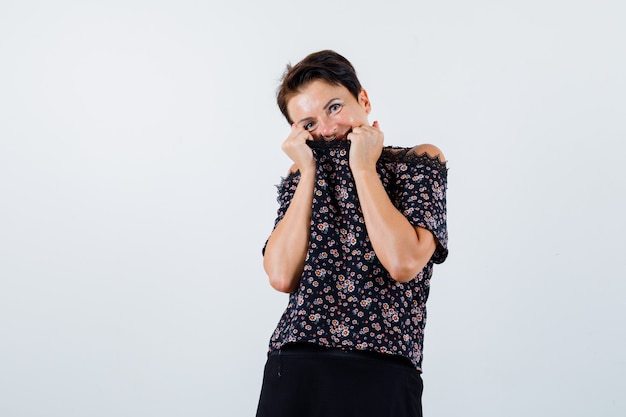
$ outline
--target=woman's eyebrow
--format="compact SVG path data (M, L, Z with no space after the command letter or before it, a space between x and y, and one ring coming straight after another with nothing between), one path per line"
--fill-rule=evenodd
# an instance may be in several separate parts
M329 107L334 100L339 100L340 98L336 97L338 98L334 98L330 99L327 103L323 108L325 110Z

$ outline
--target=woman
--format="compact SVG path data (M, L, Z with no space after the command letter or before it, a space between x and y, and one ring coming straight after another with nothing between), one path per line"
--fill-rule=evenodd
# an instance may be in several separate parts
M368 123L371 103L367 93L362 87L350 62L334 51L325 50L311 54L294 66L288 66L277 94L278 105L291 127L291 132L281 147L294 164L279 186L279 207L274 229L264 247L264 267L273 288L289 294L289 302L271 338L257 416L421 416L421 370L423 339L429 283L434 263L442 263L447 256L446 199L446 165L442 152L432 144L403 148L385 146L383 133L378 122Z

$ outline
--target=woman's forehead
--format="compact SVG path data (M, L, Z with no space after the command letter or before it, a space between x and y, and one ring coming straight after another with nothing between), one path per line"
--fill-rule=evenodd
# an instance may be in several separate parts
M295 121L299 113L305 113L323 110L333 99L344 99L352 97L349 91L342 85L332 84L322 80L315 80L301 88L299 92L294 95L288 102L287 106L289 113Z

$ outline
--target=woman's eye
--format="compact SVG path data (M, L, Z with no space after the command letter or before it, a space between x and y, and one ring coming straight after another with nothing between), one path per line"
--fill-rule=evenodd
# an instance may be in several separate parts
M303 126L305 130L309 131L309 130L313 129L314 125L314 123L312 122L310 122L308 123Z
M340 103L337 103L333 104L329 107L329 111L330 113L334 113L336 112L341 108L341 104Z

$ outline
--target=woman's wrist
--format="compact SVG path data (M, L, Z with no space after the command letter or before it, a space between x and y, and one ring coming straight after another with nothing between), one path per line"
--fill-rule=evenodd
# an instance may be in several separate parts
M311 161L311 162L307 164L303 164L302 166L298 165L298 170L300 171L301 177L308 176L310 176L315 177L316 167L315 159Z

